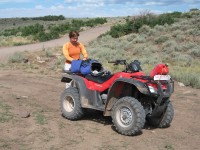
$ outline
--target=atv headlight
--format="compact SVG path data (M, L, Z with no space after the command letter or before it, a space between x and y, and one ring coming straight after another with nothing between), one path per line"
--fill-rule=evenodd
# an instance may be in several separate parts
M153 87L152 86L148 86L151 93L157 94L157 90Z

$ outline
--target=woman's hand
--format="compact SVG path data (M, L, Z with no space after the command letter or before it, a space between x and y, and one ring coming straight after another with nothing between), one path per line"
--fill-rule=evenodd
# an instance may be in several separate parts
M83 60L87 60L87 58L83 58Z

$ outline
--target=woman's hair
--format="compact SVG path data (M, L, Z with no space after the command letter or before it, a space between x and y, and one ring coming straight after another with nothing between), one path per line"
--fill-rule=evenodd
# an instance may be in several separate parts
M78 37L79 35L80 34L76 31L71 31L69 34L69 38Z

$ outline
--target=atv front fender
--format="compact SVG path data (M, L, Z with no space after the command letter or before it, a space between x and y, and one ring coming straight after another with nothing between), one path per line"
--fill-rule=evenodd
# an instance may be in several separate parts
M114 103L120 98L122 97L129 96L137 98L138 93L147 94L149 94L149 92L145 84L139 81L131 79L123 78L119 78L114 82L110 88L108 93L108 97L106 102L104 114L106 116L110 116L110 112Z

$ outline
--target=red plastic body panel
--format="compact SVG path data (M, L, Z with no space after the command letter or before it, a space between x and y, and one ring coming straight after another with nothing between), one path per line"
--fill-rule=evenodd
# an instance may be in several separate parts
M121 78L131 78L131 76L143 76L144 74L143 72L129 73L123 72L120 72L116 73L108 80L101 84L96 83L92 81L90 81L84 78L83 79L85 83L87 88L91 90L95 90L101 92L102 92L107 89L113 84L116 79Z

